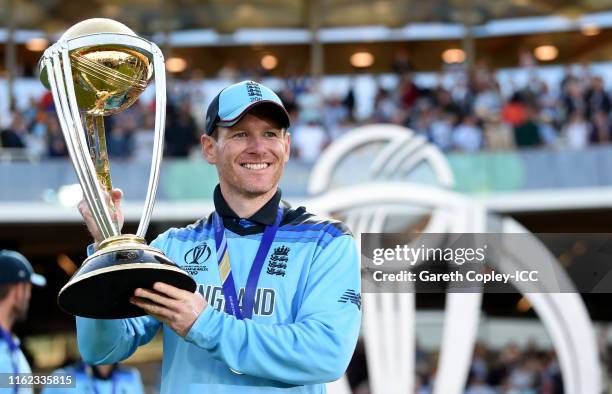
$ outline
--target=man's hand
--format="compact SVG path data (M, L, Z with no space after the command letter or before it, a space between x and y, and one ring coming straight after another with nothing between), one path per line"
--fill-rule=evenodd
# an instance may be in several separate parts
M156 282L151 290L139 288L135 290L134 296L129 298L131 303L141 308L150 315L168 326L180 336L185 337L198 317L208 304L204 297L198 292L192 293L161 282Z
M121 208L121 202L123 195L122 191L116 188L111 191L112 203L110 203L110 199L108 194L104 193L106 202L110 209L111 213L111 218L118 223L119 229L120 231L123 226L124 218ZM97 226L87 202L83 199L78 203L78 208L85 221L87 227L97 245L103 240L102 234Z

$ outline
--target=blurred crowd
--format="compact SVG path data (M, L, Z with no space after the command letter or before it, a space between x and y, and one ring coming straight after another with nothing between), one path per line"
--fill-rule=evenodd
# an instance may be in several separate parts
M467 82L460 81L449 91L439 86L430 90L420 90L406 74L399 91L399 106L392 106L387 92L380 91L378 104L381 108L390 107L389 113L396 117L380 117L378 121L388 120L403 124L425 136L444 151L455 150L465 152L507 150L541 146L573 150L581 149L591 144L610 142L612 128L609 117L610 107L610 98L601 77L591 75L586 68L581 74L573 73L569 67L559 86L554 89L558 94L551 94L552 89L544 81L533 76L525 88L511 90L507 97L502 94L499 83L485 67L474 72ZM382 109L375 112L378 117L385 113Z
M0 131L0 146L17 158L47 158L68 157L68 151L53 104L53 100L50 93L46 93L39 99L31 99L29 107L22 111L12 110L10 126ZM116 159L141 159L150 161L154 139L155 115L155 103L138 102L124 112L104 118L107 151L110 157ZM191 112L191 100L181 100L168 104L166 116L165 155L172 157L187 157L194 146L198 144L200 126Z
M522 348L515 344L509 344L500 350L492 350L482 343L478 343L475 348L466 387L465 394L560 394L564 393L560 369L557 359L553 351L539 349L534 345L528 345ZM416 371L415 394L432 394L438 354L424 351L417 347L416 360ZM370 394L363 343L359 343L347 375L353 389L353 394Z
M454 80L452 87L441 82L432 87L419 86L415 81L411 63L399 61L393 65L397 83L391 88L380 86L371 100L371 116L363 118L356 115L356 95L353 87L341 95L323 95L316 80L306 77L287 78L283 82L284 87L278 91L293 119L291 131L294 157L308 163L315 161L326 146L345 132L361 124L390 123L407 126L446 152L452 151L467 152L511 150L533 147L578 150L590 145L609 142L612 137L611 100L602 77L591 73L588 67L583 67L577 72L568 66L559 86L551 86L534 75L524 88L502 89L495 73L482 65ZM29 158L62 157L68 154L54 110L52 96L47 93L39 98L32 98L27 108L12 111L10 125L0 131L0 143L4 151L23 152ZM170 157L185 157L196 151L203 124L206 101L201 78L184 81L175 80L170 87L165 138L165 156ZM107 146L110 156L119 159L150 158L153 141L154 103L140 100L126 112L106 119ZM223 78L240 79L248 77L224 72Z

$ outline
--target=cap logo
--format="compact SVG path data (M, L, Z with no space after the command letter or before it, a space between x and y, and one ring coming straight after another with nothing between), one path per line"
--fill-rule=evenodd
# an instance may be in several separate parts
M251 103L254 102L259 101L263 99L263 97L260 86L257 82L250 81L246 83L247 93Z
M23 270L20 270L18 274L19 277L21 278L25 278L26 274L27 273Z

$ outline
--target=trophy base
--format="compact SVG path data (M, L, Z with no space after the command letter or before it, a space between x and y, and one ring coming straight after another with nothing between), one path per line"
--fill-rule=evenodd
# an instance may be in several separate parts
M99 250L86 259L81 267L60 291L58 297L58 306L64 311L70 314L83 317L102 319L117 319L142 316L146 314L142 309L130 303L129 298L133 295L136 288L151 288L155 282L162 282L192 292L196 290L196 284L192 277L177 266L160 251L146 245L142 238L131 235L122 235L104 240L100 245Z

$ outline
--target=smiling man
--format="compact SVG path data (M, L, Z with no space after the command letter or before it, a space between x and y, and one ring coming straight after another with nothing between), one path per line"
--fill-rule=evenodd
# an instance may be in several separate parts
M130 301L146 310L149 316L119 320L98 320L77 318L79 348L86 362L108 364L119 362L133 354L137 347L150 341L161 328L164 334L164 351L162 373L162 393L325 393L324 383L338 379L344 372L352 355L359 331L361 310L359 259L352 235L342 223L310 214L303 207L292 208L282 200L278 185L290 153L289 118L278 96L265 86L252 81L245 81L226 87L208 107L205 135L201 138L203 157L218 169L219 183L214 193L215 212L187 227L169 229L151 243L180 265L187 265L198 285L198 292L191 293L157 282L152 289L137 289ZM82 202L80 209L96 241L100 241L86 204ZM120 207L121 191L113 190L112 199Z

